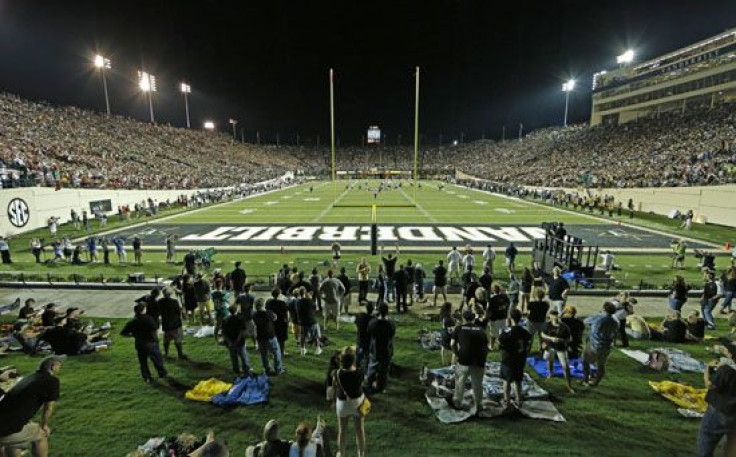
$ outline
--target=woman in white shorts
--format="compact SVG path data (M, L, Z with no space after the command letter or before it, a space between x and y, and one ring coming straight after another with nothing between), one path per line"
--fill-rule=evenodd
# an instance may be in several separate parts
M364 417L360 412L360 407L365 399L365 395L363 391L363 374L355 365L355 354L353 348L345 347L340 356L340 368L333 373L334 379L333 384L336 388L336 413L338 420L338 439L341 456L346 456L347 434L347 428L350 418L354 418L358 447L358 456L363 457L365 453Z

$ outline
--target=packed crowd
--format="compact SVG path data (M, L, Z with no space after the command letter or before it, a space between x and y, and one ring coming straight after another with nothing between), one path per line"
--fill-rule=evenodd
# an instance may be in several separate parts
M109 119L102 114L73 107L59 107L40 102L31 102L9 94L0 93L0 161L4 187L26 185L138 189L201 188L236 185L243 183L256 182L282 175L285 171L299 168L292 154L274 154L270 146L258 147L242 144L225 135L218 135L203 131L174 128L164 124L149 124L118 116Z

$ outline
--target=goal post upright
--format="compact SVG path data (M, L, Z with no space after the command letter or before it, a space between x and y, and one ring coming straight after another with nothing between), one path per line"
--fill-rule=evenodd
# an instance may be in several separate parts
M330 95L330 115L331 137L331 177L333 184L333 206L336 202L337 198L336 164L335 159L335 125L334 102L334 72L332 68L329 71Z
M415 77L415 111L414 134L414 190L413 192L414 200L415 205L417 200L418 176L418 147L419 139L418 135L419 123L419 82L420 70L419 66L416 66Z

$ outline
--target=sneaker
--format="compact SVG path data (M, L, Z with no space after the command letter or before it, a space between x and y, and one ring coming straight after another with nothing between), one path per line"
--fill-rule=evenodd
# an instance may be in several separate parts
M307 351L305 347L301 347L303 348L300 348L300 354L301 356L305 356L307 353Z
M279 369L276 373L276 375L281 375L286 373L286 369L282 367L282 368Z
M315 355L319 355L323 353L321 346L318 345L315 351Z

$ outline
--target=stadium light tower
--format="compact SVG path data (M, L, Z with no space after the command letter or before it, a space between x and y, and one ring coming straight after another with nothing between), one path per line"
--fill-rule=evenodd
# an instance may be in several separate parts
M619 65L624 66L630 63L634 60L635 54L634 50L628 49L630 50L626 50L622 55L617 56L616 60Z
M183 94L185 103L186 122L187 128L191 128L190 123L190 119L188 101L188 94L191 93L191 87L189 84L182 82L180 86L180 89Z
M574 89L576 82L573 78L562 84L562 91L565 92L565 102L564 121L562 125L567 126L568 109L569 101L569 95Z
M149 107L150 119L151 123L155 123L154 113L153 109L152 98L152 93L157 91L156 81L156 77L144 71L138 71L139 89L147 96Z
M228 123L232 125L233 133L233 138L236 139L236 128L238 121L234 119L230 118Z
M215 125L214 122L210 121L205 121L203 126L204 128L204 129L212 131L215 129Z
M110 105L109 101L107 85L106 80L105 70L111 68L111 64L110 60L101 55L97 54L94 58L94 65L100 72L103 84L103 88L106 106L106 111L108 118L111 114Z

